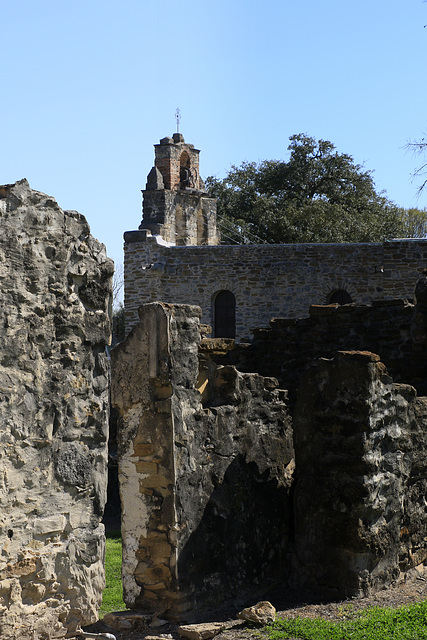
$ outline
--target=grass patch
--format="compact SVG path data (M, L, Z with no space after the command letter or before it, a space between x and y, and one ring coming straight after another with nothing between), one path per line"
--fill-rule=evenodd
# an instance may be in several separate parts
M373 607L352 615L351 619L334 622L321 619L293 618L278 618L275 623L266 628L269 640L279 640L293 638L304 640L427 640L427 601L396 609Z
M102 617L107 613L114 611L119 611L127 608L123 601L123 592L121 576L122 556L122 542L120 533L111 533L106 535L106 556L105 563L106 585L103 594L101 607L98 616Z

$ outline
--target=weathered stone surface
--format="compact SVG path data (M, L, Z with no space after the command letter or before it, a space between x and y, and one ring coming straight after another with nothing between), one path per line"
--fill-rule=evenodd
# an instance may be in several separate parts
M253 374L241 374L233 366L217 366L206 352L199 354L200 333L199 329L200 309L184 305L172 306L159 303L141 307L140 322L129 335L112 353L112 403L120 415L119 444L119 462L123 515L123 575L125 602L131 607L166 611L165 616L178 618L197 601L222 600L224 591L232 593L266 580L280 580L285 574L290 531L289 510L289 489L292 482L292 432L286 406L275 381Z
M113 629L118 630L141 629L147 629L152 619L152 615L143 614L138 612L120 611L122 612L114 612L106 614L103 619L103 623L106 624Z
M0 635L2 639L58 638L78 626L95 621L104 583L103 559L104 549L104 531L100 521L106 494L106 448L108 413L108 364L104 351L110 332L108 312L111 290L112 262L106 257L105 248L92 237L86 220L79 213L63 211L52 198L30 189L26 180L0 187L0 507L0 536L2 543L0 562Z
M427 320L417 301L417 306L402 300L394 300L383 306L369 305L326 306L327 314L319 313L298 319L276 318L271 321L269 327L254 330L254 339L250 345L237 345L228 357L240 371L256 371L264 376L275 376L279 381L281 387L288 390L291 407L294 403L301 376L314 359L321 357L333 358L337 351L344 350L367 351L378 354L395 381L413 384L421 394L427 391L426 382L425 347L423 327Z
M238 618L251 622L258 625L263 626L274 622L276 617L276 609L270 602L266 601L261 601L255 605L244 609L238 614Z
M236 339L249 340L255 327L267 326L272 318L303 318L307 316L310 304L325 305L332 291L344 287L358 307L379 299L413 299L414 286L427 262L427 239L379 243L353 244L223 245L217 246L186 246L184 250L180 247L165 246L155 237L140 237L128 235L125 244L125 302L127 331L137 323L139 304L160 300L170 303L187 303L202 307L202 322L215 326L213 299L222 290L232 291L236 299ZM311 318L328 318L332 324L337 312L330 306L321 309ZM350 305L338 309L340 314L352 309ZM384 270L378 269L378 265L384 265ZM397 250L401 256L396 259Z
M393 385L383 365L373 353L345 352L330 360L320 359L302 379L297 403L294 413L294 431L297 477L295 488L295 536L297 557L302 566L301 579L340 595L348 595L380 589L398 579L401 529L405 513L404 503L411 474L413 448L418 449L415 458L425 458L424 436L418 448L413 438L415 390L407 385ZM424 525L419 533L424 535Z
M403 513L400 525L400 538L399 567L402 573L426 563L427 559L427 505L426 501L427 491L427 397L414 398L411 404L410 438L404 451L405 460L410 470L402 497ZM400 388L405 392L405 388L401 384Z
M180 636L192 640L209 640L223 631L226 627L226 623L216 622L211 623L204 623L179 626L177 630Z

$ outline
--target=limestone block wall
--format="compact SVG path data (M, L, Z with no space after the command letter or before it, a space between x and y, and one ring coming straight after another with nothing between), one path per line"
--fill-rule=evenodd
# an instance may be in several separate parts
M301 376L315 358L333 356L338 350L367 350L379 355L395 382L401 382L414 385L419 395L427 395L427 368L426 357L427 335L427 280L424 276L413 288L415 304L403 299L375 301L370 305L310 305L310 316L298 319L274 318L267 327L256 329L251 344L237 344L224 361L236 365L240 371L255 371L265 376L273 376L278 378L280 385L289 391L290 406L294 404Z
M0 638L7 639L59 638L96 619L104 584L104 528L100 523L106 496L108 401L108 363L104 351L110 335L109 311L113 262L106 257L105 247L91 236L88 224L82 215L72 211L62 211L53 198L30 189L26 179L0 188L0 541Z
M277 389L277 381L254 374L241 374L235 368L215 365L210 354L222 346L214 341L200 341L200 308L154 303L141 307L140 320L123 343L112 351L112 402L119 415L119 468L122 500L123 578L126 604L131 607L147 607L178 619L197 602L222 603L225 591L229 596L264 581L283 579L288 569L286 561L291 534L289 492L293 470L292 433L283 393Z
M149 230L152 235L159 235L168 243L179 245L217 245L219 241L216 225L216 200L205 196L200 193L193 193L186 190L176 191L164 190L149 190L143 191L143 219L139 229Z
M200 310L191 306L154 303L142 306L139 323L113 352L113 403L120 416L119 446L124 548L123 578L127 605L165 612L168 617L179 618L195 605L218 604L251 586L261 590L270 579L285 585L303 585L320 590L324 596L342 597L375 591L393 583L406 572L427 561L427 510L425 498L427 487L427 400L408 384L395 383L378 355L363 350L328 352L326 357L309 358L309 342L301 349L306 359L296 394L291 423L284 402L287 393L279 390L276 378L241 372L230 363L233 340L201 339L199 335ZM425 280L417 285L417 305L398 303L378 307L316 308L312 329L326 349L328 330L332 335L332 346L338 337L350 340L350 321L341 332L340 314L360 320L352 328L376 337L389 356L397 346L398 336L393 333L393 316L404 348L407 340L416 339L420 359L425 361L426 331ZM284 341L274 344L271 331L265 346L265 358L288 360ZM404 359L405 349L394 361L395 373ZM332 309L337 311L335 333L330 321ZM328 322L315 325L319 317Z
M222 290L230 290L236 298L236 335L238 339L248 339L255 327L266 326L273 317L297 318L306 316L309 304L325 304L330 294L339 289L345 289L356 304L366 304L375 299L382 300L412 297L414 285L427 265L427 240L405 240L380 243L352 244L317 244L237 246L202 246L168 247L160 245L157 240L137 232L126 232L125 237L125 307L127 331L138 321L138 308L143 303L159 300L169 303L187 303L199 305L202 309L202 321L213 325L213 305L216 294Z
M277 377L281 386L289 391L290 403L294 404L301 376L314 359L321 357L333 357L338 350L366 350L379 354L382 360L395 381L412 384L424 393L427 389L425 371L425 352L419 353L414 338L414 329L418 306L401 299L375 302L371 305L311 305L309 317L297 319L274 318L267 327L256 329L251 344L237 345L227 359L243 371L256 371L264 375Z
M426 559L426 506L421 497L425 491L426 445L423 429L426 417L425 398L417 400L414 388L408 385L394 384L378 356L368 352L341 352L332 359L319 359L304 376L294 414L295 450L296 454L295 523L296 554L303 569L303 578L313 584L321 585L340 596L374 591L395 581L403 571L420 564Z

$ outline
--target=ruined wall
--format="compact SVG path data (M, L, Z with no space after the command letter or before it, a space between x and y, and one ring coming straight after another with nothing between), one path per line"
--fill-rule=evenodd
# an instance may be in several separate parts
M339 350L366 350L378 354L395 381L412 384L424 394L427 390L426 384L424 351L419 352L423 338L419 329L415 339L416 318L420 317L419 306L401 299L375 302L371 305L338 305L310 306L310 316L299 319L274 318L269 326L255 330L253 339L249 345L237 345L228 359L243 371L257 371L263 375L278 377L281 386L289 391L291 406L295 401L300 378L314 358L331 357Z
M291 318L304 317L310 304L325 304L333 291L344 288L357 304L366 304L376 299L380 300L413 297L413 287L427 263L427 240L406 240L381 243L353 244L299 244L291 245L166 247L141 232L126 232L125 237L125 307L127 331L138 321L137 311L141 304L158 300L170 303L187 303L201 305L203 322L213 325L213 302L217 292L229 289L236 297L236 335L238 339L249 338L253 328L268 325L271 318L280 317Z
M104 530L100 522L106 495L108 400L108 363L104 351L110 332L108 314L111 292L112 261L106 257L105 248L92 237L86 219L76 212L62 211L52 198L30 189L26 180L0 187L0 390L0 540L0 635L2 639L60 638L78 626L96 620L104 583Z
M340 352L331 360L319 359L303 378L294 413L296 464L295 503L296 552L303 569L304 578L331 591L337 596L365 593L389 585L399 577L401 566L405 570L425 560L426 506L422 506L422 521L412 522L412 535L417 528L418 540L409 541L410 533L406 536L408 548L402 551L406 564L401 557L401 537L412 508L420 517L419 506L415 508L407 494L415 456L425 457L425 443L413 439L415 398L415 390L410 385L395 385L377 356L368 352ZM412 547L418 547L421 539L424 553L415 559ZM422 462L422 474L427 470Z
M310 357L308 341L302 351L305 361L292 414L293 429L284 404L286 393L278 389L276 378L239 372L229 361L233 340L204 339L199 343L199 310L191 306L156 304L142 306L139 323L113 353L113 402L120 415L120 466L123 519L125 601L130 606L166 611L169 617L180 617L196 603L220 603L249 586L263 588L266 581L275 579L284 586L310 586L323 596L344 597L382 589L427 560L427 455L427 400L407 384L395 383L378 355L365 351L333 351L326 357ZM319 339L320 348L331 349L338 338L352 342L350 328L377 340L396 367L403 362L407 341L417 344L419 359L425 362L427 293L426 280L417 285L417 306L402 302L365 308L355 307L317 309L303 327ZM264 343L266 360L287 362L286 339L275 344L272 330ZM398 346L400 335L402 352L393 360L390 356Z
M241 374L233 367L218 367L211 358L212 350L223 348L218 341L202 341L200 360L198 354L200 308L154 303L140 308L140 321L124 342L112 351L112 403L120 414L119 461L122 500L123 576L125 599L128 606L163 610L168 617L179 617L196 602L223 603L224 591L231 595L265 581L283 578L287 571L286 556L290 534L289 491L293 468L292 434L283 394L277 388L277 381L254 374Z

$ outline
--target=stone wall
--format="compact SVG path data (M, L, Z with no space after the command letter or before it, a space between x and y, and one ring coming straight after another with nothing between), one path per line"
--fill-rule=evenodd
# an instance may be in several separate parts
M191 176L188 186L199 190L204 186L201 180L199 172L199 150L194 148L194 145L186 143L182 134L176 132L172 138L166 137L160 140L160 143L155 145L155 166L161 173L165 190L176 190L182 187L182 178L181 171L186 168L190 170Z
M425 279L417 285L417 306L399 301L385 305L314 308L310 319L279 324L255 336L255 353L265 350L261 364L285 362L280 372L283 380L287 364L301 347L301 359L288 376L300 380L293 384L292 425L287 410L287 392L279 390L275 377L240 372L229 360L251 350L247 345L233 350L234 340L200 339L200 310L192 306L155 303L140 307L140 322L113 352L113 403L120 416L119 450L123 522L125 599L128 606L148 608L179 619L195 604L220 604L252 586L261 593L274 580L284 588L302 586L317 590L320 596L345 597L385 588L427 560L427 462L427 402L411 385L394 382L379 356L366 350L336 351L336 346L362 337L381 348L397 376L405 377L412 367L398 371L408 354L415 352L425 368L427 337L427 289ZM307 339L298 341L299 331Z
M106 496L108 400L108 364L104 348L110 334L109 311L113 262L106 257L105 247L92 238L85 218L74 211L62 211L53 198L30 189L26 180L0 187L0 307L1 311L0 342L0 530L2 545L0 560L0 635L2 639L58 638L96 619L104 584L104 529L100 523Z
M218 245L218 236L216 230L216 201L200 194L184 191L148 190L143 192L143 220L140 227L143 231L147 230L154 235L160 235L166 242L182 246L189 245ZM130 232L134 236L138 236L138 232ZM146 234L141 234L144 238Z
M400 572L422 563L426 557L426 506L420 502L420 486L413 492L414 481L418 475L425 476L426 442L414 414L422 407L417 402L414 388L408 385L395 385L377 356L368 352L341 352L332 359L319 359L305 375L301 384L294 416L295 449L296 453L295 514L296 555L301 565L303 578L313 585L322 586L324 591L340 597L375 591L399 579ZM421 411L426 409L424 400Z
M203 340L199 358L200 328L200 308L154 303L140 308L140 321L125 340L112 351L112 404L119 413L119 468L122 500L123 574L125 601L129 607L149 608L169 617L180 617L197 602L219 603L237 592L283 578L287 571L286 559L291 535L289 493L293 469L292 433L283 394L277 388L277 381L254 374L241 374L232 366L218 366L212 361L211 353L224 349L221 341Z
M294 404L301 376L315 358L334 356L338 350L366 350L380 355L381 359L396 382L412 383L422 394L427 392L427 382L424 352L419 349L422 341L420 331L417 340L414 334L419 307L402 299L376 302L371 305L311 305L309 317L298 319L277 318L272 320L269 327L256 329L251 344L237 345L227 359L243 371L256 371L264 375L277 377L281 386L289 391L290 402Z
M346 290L356 304L367 304L373 301L413 297L413 287L427 264L427 240L406 240L381 243L355 244L317 244L238 246L200 246L172 247L162 246L157 240L143 232L126 232L125 237L125 307L127 331L138 321L138 309L141 304L158 300L170 303L187 303L201 305L203 322L213 325L213 304L215 296L220 290L230 290L236 298L236 335L238 339L248 339L254 328L268 325L271 318L280 317L291 318L304 317L310 304L325 304L332 292L342 289Z

